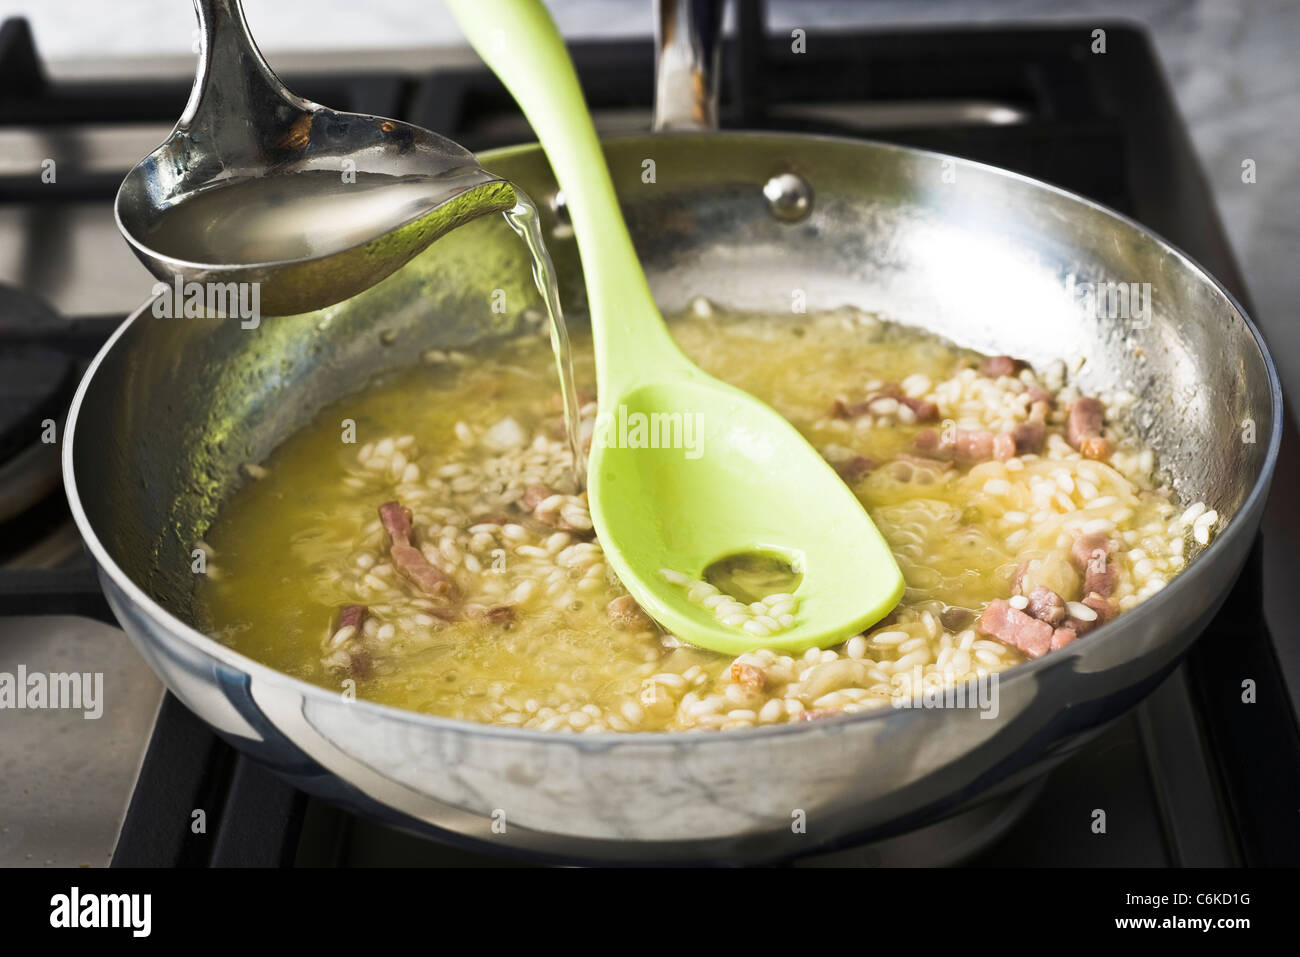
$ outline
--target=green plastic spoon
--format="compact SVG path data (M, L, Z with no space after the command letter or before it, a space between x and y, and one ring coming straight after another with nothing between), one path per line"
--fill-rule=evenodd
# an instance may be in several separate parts
M753 397L704 373L679 351L662 320L622 218L604 158L563 40L540 0L449 0L449 6L471 44L514 96L538 136L566 198L582 262L591 314L600 409L589 462L588 493L592 520L610 565L641 607L681 640L731 655L762 647L791 651L834 645L886 616L901 598L905 582L888 546L858 500L830 466L784 418ZM704 579L706 569L723 558L749 554L783 558L801 577L794 595L798 603L793 624L766 636L724 623L688 588L670 578Z

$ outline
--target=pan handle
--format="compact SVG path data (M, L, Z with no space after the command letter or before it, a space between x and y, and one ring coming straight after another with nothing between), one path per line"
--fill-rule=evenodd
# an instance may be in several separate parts
M718 126L718 67L722 16L725 0L656 0L656 79L653 127L654 131L675 130L716 130Z

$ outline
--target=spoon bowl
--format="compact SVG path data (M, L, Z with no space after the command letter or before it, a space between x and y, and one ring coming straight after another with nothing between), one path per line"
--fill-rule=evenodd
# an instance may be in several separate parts
M609 563L644 610L674 634L690 642L733 656L760 647L796 652L837 643L884 617L903 596L903 579L875 525L840 477L779 414L735 387L698 373L653 379L618 396L597 427L589 468L589 503ZM769 629L757 615L747 624L724 625L719 610L703 604L713 592L694 583L707 580L710 567L732 556L764 556L782 559L800 579L792 592L798 607L792 627ZM648 437L658 422L659 448L634 445L633 429L642 424ZM661 441L665 434L683 441Z
M298 314L340 302L386 278L444 233L478 216L511 209L517 201L511 185L481 168L470 151L423 128L381 117L332 110L291 94L271 71L251 37L238 0L195 0L202 41L197 75L187 108L169 138L132 169L119 188L114 208L120 231L149 271L164 281L258 284L260 312L270 315Z
M582 262L591 316L599 399L588 474L588 496L592 521L608 562L641 608L684 641L731 655L762 647L793 651L836 644L884 617L903 596L904 580L888 546L859 501L819 453L780 415L748 394L705 373L677 349L656 306L618 206L612 183L567 51L548 13L538 0L449 0L449 5L471 43L519 103L542 144L567 201ZM781 610L732 600L706 579L716 562L748 556L783 559L799 581Z

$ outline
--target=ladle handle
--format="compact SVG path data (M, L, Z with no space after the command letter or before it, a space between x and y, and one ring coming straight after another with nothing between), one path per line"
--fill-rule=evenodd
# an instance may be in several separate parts
M199 61L196 77L188 103L177 125L177 129L211 136L212 142L228 148L240 141L255 143L275 143L304 111L310 112L316 105L293 95L286 89L260 53L249 31L240 0L193 0L199 23Z
M613 184L580 87L561 35L540 0L448 0L448 5L472 46L512 94L536 133L564 193L582 261L588 295L602 406L634 385L644 370L656 370L660 376L670 364L688 368L660 317L618 205Z

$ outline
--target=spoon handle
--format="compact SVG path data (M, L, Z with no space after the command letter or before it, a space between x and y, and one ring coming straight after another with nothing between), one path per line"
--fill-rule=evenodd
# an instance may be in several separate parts
M193 0L199 23L199 60L197 73L188 103L176 129L211 135L213 143L228 149L238 141L275 142L265 139L264 127L277 130L285 117L312 110L316 105L291 94L267 64L252 38L239 0Z
M566 199L582 261L589 302L602 406L627 392L650 369L661 379L669 367L691 368L673 342L659 314L620 211L611 178L580 87L561 35L540 0L447 0L449 6L470 43L512 94L539 138Z

